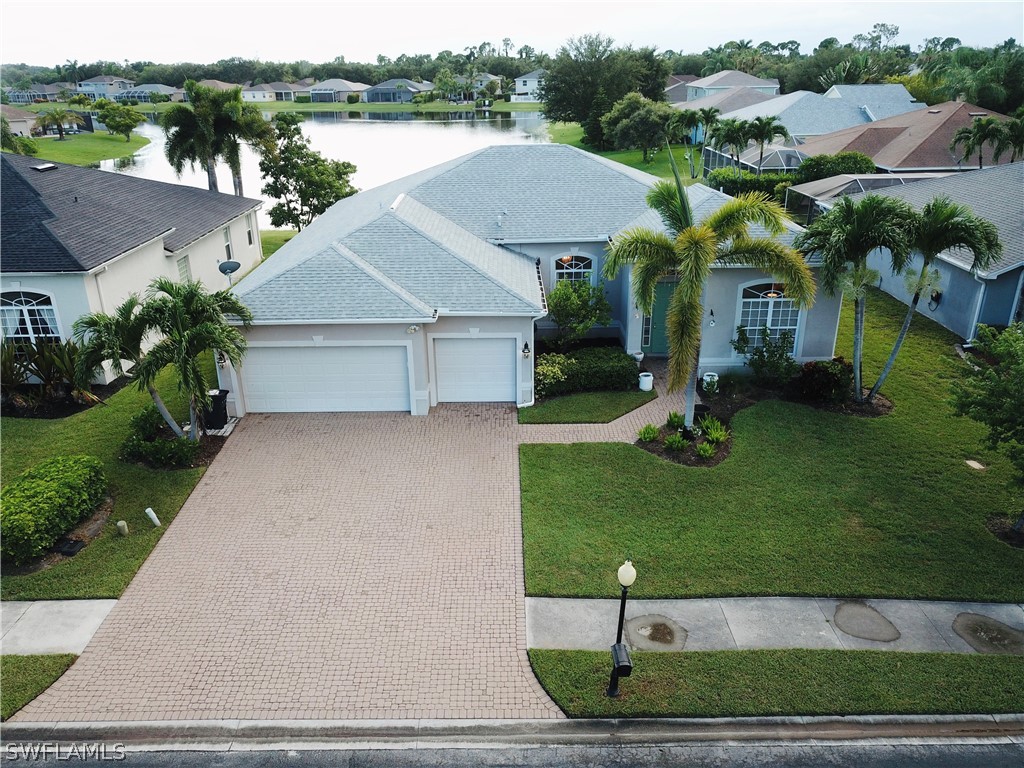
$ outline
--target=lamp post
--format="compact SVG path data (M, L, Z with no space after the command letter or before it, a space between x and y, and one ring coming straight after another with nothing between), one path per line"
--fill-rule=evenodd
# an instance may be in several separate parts
M631 561L627 560L618 570L617 575L621 588L621 600L615 645L611 646L612 658L612 671L607 693L608 697L617 697L619 693L618 683L620 677L627 677L631 675L632 663L627 647L622 641L624 618L628 589L635 581L637 573Z

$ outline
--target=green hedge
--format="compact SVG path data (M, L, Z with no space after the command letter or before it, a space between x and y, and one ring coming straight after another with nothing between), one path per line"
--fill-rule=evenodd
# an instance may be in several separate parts
M535 368L535 388L537 397L548 397L586 391L625 390L638 386L638 369L635 360L619 348L606 347L583 348L564 354L553 353L538 355Z
M784 183L792 183L794 179L793 174L783 173L764 173L759 177L754 173L743 170L738 177L733 168L719 168L709 174L706 181L707 186L722 191L732 197L742 193L761 192L770 196L775 196L777 186Z
M17 477L3 488L0 509L0 532L2 539L0 550L5 558L14 563L23 563L41 555L63 535L95 510L106 493L106 482L101 461L95 457L79 455L54 457Z

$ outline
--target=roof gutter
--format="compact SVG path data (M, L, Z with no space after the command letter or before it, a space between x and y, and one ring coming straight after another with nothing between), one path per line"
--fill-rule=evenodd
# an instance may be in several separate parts
M596 237L566 237L566 236L554 238L500 238L498 237L486 238L486 241L494 245L505 246L516 244L562 244L574 242L587 243L608 243L611 239L614 232Z
M289 326L308 325L357 325L378 324L382 325L399 324L419 324L434 323L438 318L436 314L432 316L400 318L368 318L326 319L266 320L255 320L251 322L251 326L280 326L285 325ZM242 321L230 315L227 319L228 324L235 326L243 326Z

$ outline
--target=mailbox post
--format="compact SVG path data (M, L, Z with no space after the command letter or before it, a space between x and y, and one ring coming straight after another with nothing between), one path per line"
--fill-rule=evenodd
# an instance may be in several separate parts
M627 645L622 642L625 609L628 591L636 579L636 570L628 559L618 570L618 578L621 588L621 598L616 641L611 647L612 657L612 671L607 693L608 697L617 697L619 693L619 678L631 676L632 664Z

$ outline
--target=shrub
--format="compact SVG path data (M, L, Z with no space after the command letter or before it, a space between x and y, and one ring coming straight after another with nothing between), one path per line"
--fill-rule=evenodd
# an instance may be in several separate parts
M303 95L295 95L294 100L295 103L311 103L311 96Z
M754 173L743 170L738 177L733 168L720 168L709 173L706 182L707 186L721 190L727 194L734 196L742 193L759 192L773 196L778 186L785 183L792 183L794 178L792 174L782 173L764 173L759 177Z
M676 452L684 450L688 442L679 434L672 434L667 437L664 442L665 449Z
M150 404L130 420L130 432L120 449L119 457L122 461L139 462L158 468L170 468L191 466L199 455L200 443L186 438L165 439L158 436L165 422L154 404Z
M716 452L716 445L710 442L704 442L696 445L695 450L696 454L701 458L706 460L712 458Z
M351 104L359 103L361 98L358 93L349 93L346 97L346 103Z
M752 370L755 383L766 388L782 388L797 374L799 367L789 352L793 342L793 334L789 331L781 332L777 337L772 338L767 327L763 328L761 336L762 346L752 347L746 329L738 325L736 338L731 343L734 349L747 357L746 363Z
M581 339L596 325L606 326L611 322L611 306L606 297L603 283L595 286L585 281L561 280L548 295L547 299L549 318L558 328L558 333L553 342L561 348Z
M24 563L43 554L60 538L97 507L105 495L106 483L100 460L89 455L55 457L29 470L5 485L2 491L2 510L0 514L0 532L3 556L14 563Z
M666 425L668 428L676 430L682 429L685 425L685 419L683 415L672 410L668 415Z
M505 93L503 97L504 101L507 102L511 102L512 97L512 93Z
M728 431L717 418L710 416L705 416L700 421L700 427L706 441L714 445L725 442L729 435Z
M637 385L638 370L635 360L619 348L604 347L578 349L564 354L550 353L537 356L535 370L535 389L538 397L547 397L584 391L627 390Z
M642 442L652 442L658 438L658 428L652 424L645 424L638 432L638 439Z
M795 173L795 183L799 184L844 174L872 174L876 172L875 165L869 156L858 152L847 151L831 155L819 155L807 158L801 164Z
M786 194L787 190L794 184L790 179L789 181L780 182L775 187L773 191L773 196L776 201L781 204L785 204Z
M17 345L13 341L5 340L0 345L0 394L5 402L16 387L26 383L28 375L22 358L18 353Z
M799 373L790 383L790 394L798 399L810 402L842 403L848 401L852 395L853 377L853 365L841 357L832 360L808 362L802 366Z

